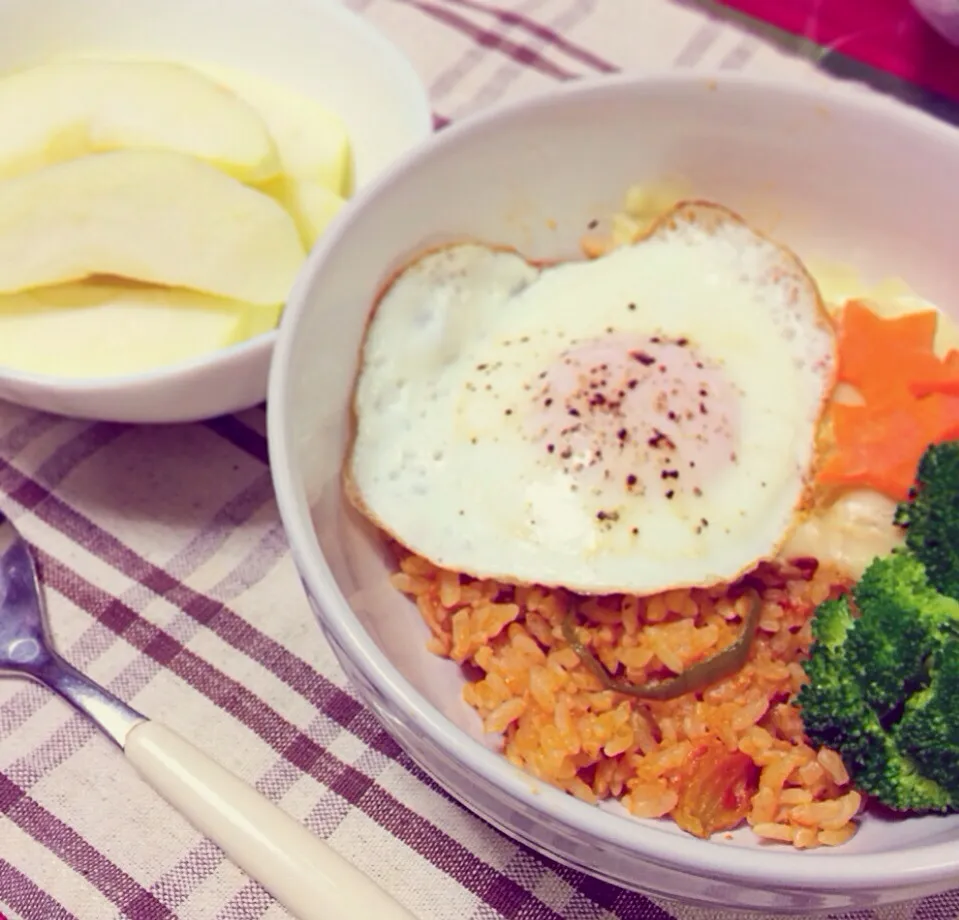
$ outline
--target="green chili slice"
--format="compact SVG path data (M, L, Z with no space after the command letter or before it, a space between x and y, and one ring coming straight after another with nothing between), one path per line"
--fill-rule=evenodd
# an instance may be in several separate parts
M750 607L737 638L725 648L698 662L673 677L641 684L615 679L588 647L578 639L575 629L575 616L572 610L568 612L562 623L564 637L583 663L600 681L606 689L641 699L668 700L699 689L726 677L740 669L746 662L761 614L761 601L756 591L749 591Z

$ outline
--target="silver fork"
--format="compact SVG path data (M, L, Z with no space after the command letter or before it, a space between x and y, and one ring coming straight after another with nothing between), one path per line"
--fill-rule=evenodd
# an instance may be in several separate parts
M30 548L9 520L0 513L0 675L26 676L46 686L91 720L121 748L140 776L241 868L262 885L299 920L355 920L368 917L380 920L414 920L413 916L354 867L285 812L171 730L141 714L79 672L56 652L48 635L42 593Z

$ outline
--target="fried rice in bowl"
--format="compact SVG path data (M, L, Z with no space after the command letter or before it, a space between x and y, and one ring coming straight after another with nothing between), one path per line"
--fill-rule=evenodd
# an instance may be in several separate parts
M821 719L830 687L854 670L825 639L827 616L864 643L883 564L894 582L907 539L893 520L910 491L923 447L959 438L953 403L956 283L948 267L959 196L948 176L959 164L959 137L924 116L854 93L826 93L735 78L666 77L588 82L463 123L427 144L358 198L352 214L311 258L284 316L270 390L269 438L279 506L301 576L324 633L358 692L418 764L462 803L517 840L597 877L652 894L705 905L789 912L844 909L894 902L959 886L959 825L947 778L909 786L882 773L893 754L863 755L841 717ZM591 462L574 463L577 432L592 422L565 396L572 424L554 430L548 414L526 429L517 422L524 388L550 408L549 373L510 377L498 366L541 367L536 334L503 338L523 311L548 303L550 335L588 323L574 301L565 321L560 302L572 290L597 315L624 287L641 277L673 306L623 303L622 327L603 320L598 336L624 343L646 310L656 320L620 381L605 358L579 372L591 412L622 420ZM658 370L667 378L676 366L709 370L699 344L723 349L722 367L742 401L740 445L722 458L736 493L686 483L696 464L668 424L693 424L696 407L661 424L629 417L630 400ZM468 363L466 412L501 386L505 395L494 424L474 411L468 452L444 439L445 377ZM780 337L754 322L732 337L726 332L788 275ZM517 483L539 495L545 469L553 481L589 483L580 495L531 504L514 527ZM588 552L560 534L559 507L596 520ZM921 326L939 332L906 360L876 349ZM706 509L680 537L667 514L696 498ZM710 289L737 307L719 324L701 310ZM611 447L637 443L644 459L628 469L609 460ZM514 343L509 361L478 360L483 340ZM421 315L430 301L464 307L435 326ZM695 382L700 414L714 418L711 380ZM679 280L676 265L700 266L712 289ZM787 371L778 369L806 336L820 337ZM719 245L695 234L715 218L726 229ZM746 286L761 252L781 261ZM583 336L563 343L566 364L580 359ZM890 702L875 737L903 713ZM747 240L748 258L730 261L734 240ZM608 500L614 479L618 504L590 505L585 493ZM411 461L420 446L434 464L424 472ZM706 562L680 566L677 554L688 551ZM857 670L871 688L880 665ZM684 315L694 335L669 332ZM763 424L780 432L763 445Z

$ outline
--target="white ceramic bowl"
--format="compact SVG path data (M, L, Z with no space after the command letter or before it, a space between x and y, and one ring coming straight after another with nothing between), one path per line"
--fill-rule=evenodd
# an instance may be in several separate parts
M628 185L679 173L699 192L734 207L806 256L822 255L846 261L871 274L900 273L945 308L959 313L959 274L955 269L955 241L959 235L959 133L920 114L860 94L835 96L819 91L725 76L718 81L678 76L608 80L569 86L554 94L477 118L438 135L371 185L308 261L283 318L269 389L269 444L279 505L296 560L321 627L359 693L416 761L462 802L512 836L564 862L619 884L692 902L774 911L834 910L889 902L959 886L959 816L888 823L870 816L852 842L841 849L799 852L758 843L744 830L729 840L694 840L670 823L634 820L618 810L596 808L534 781L497 754L460 696L462 679L456 665L425 652L427 631L414 607L390 589L382 543L343 501L340 476L349 424L348 404L363 328L379 286L395 268L424 245L463 235L514 246L533 257L572 257L588 220L617 210Z
M316 99L339 113L345 120L354 148L356 189L360 189L403 152L432 133L432 120L426 91L407 59L377 31L333 0L101 0L0 0L0 73L64 56L85 54L146 57L223 67L258 75ZM133 422L182 422L252 407L265 398L268 367L277 333L271 332L195 360L142 374L104 378L72 379L22 373L0 366L0 398L51 412L96 419Z

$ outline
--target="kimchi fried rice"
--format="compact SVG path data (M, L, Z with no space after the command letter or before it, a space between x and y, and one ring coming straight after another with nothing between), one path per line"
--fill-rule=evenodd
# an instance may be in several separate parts
M799 712L791 701L806 678L801 665L811 643L810 621L818 603L847 589L850 580L811 559L763 565L740 581L711 588L674 590L642 598L620 595L584 597L559 589L510 585L448 572L398 546L393 585L413 599L430 630L429 649L460 664L468 677L462 697L481 717L485 732L502 734L504 755L517 767L588 802L617 798L635 817L670 817L682 828L702 838L746 822L759 837L803 848L844 843L853 835L862 803L836 751L812 748L805 740ZM574 615L578 638L611 673L637 684L679 673L735 641L748 609L747 588L762 600L759 622L745 665L728 677L668 700L638 699L607 688L564 637L563 619Z

